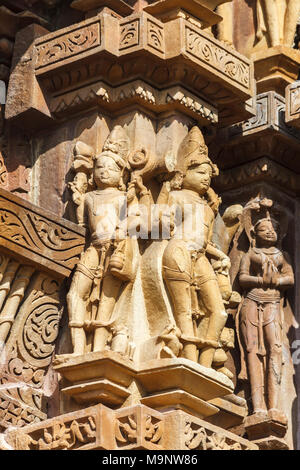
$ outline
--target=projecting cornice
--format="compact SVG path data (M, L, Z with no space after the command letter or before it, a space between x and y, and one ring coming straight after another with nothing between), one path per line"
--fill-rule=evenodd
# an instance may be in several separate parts
M96 16L80 23L47 35L39 31L29 54L27 50L27 69L21 78L19 69L25 58L15 56L15 67L12 73L7 101L6 118L21 120L24 114L33 114L38 118L27 120L33 127L41 122L36 113L51 120L57 118L53 110L60 109L60 119L77 110L75 101L80 109L103 105L102 95L96 92L101 88L106 88L105 108L113 112L115 103L120 101L118 95L121 89L128 88L128 84L142 79L145 84L145 93L151 92L151 87L156 89L152 112L159 114L170 109L177 100L168 100L162 103L162 96L170 96L175 87L180 87L184 101L201 103L195 106L183 104L182 111L193 116L196 121L205 126L218 120L224 125L250 117L254 114L251 99L254 93L255 87L252 62L195 25L183 18L164 23L144 11L124 18L112 16L106 10ZM28 81L33 81L40 91L40 100L33 104L29 98L17 106L14 79L17 73L19 86L22 79L25 87ZM143 96L122 91L127 100L127 107L139 100L142 107L148 106Z

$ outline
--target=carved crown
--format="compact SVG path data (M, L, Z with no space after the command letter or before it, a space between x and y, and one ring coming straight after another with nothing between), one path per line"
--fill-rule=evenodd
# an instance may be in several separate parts
M213 164L208 155L208 149L205 143L203 135L200 129L196 126L191 129L191 130L185 138L179 148L178 152L176 170L181 171L184 175L189 167L195 164L201 164L208 163L212 168L213 176L217 176L219 173L217 166Z

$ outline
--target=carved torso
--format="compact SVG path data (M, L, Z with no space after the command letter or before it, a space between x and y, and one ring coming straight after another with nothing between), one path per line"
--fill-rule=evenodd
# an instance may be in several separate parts
M247 296L258 301L274 301L280 299L282 287L288 287L289 285L293 285L293 273L292 268L287 260L287 255L274 246L271 250L266 250L259 248L251 248L247 254L242 259L240 274L240 279L244 279L245 277L249 285ZM260 285L259 278L263 278L264 272L268 263L270 264L273 272L277 274L280 284L277 288Z
M174 213L176 229L176 234L181 236L180 230L182 230L182 239L188 243L189 249L193 250L206 249L209 239L210 241L214 219L214 213L207 203L207 201L192 191L185 189L178 191L174 191L170 192L169 205L174 207Z
M125 218L126 212L126 193L121 191L116 188L109 188L104 190L97 190L87 194L85 200L85 220L90 232L91 240L94 245L104 240L110 241L116 238L116 231L120 224L121 220Z

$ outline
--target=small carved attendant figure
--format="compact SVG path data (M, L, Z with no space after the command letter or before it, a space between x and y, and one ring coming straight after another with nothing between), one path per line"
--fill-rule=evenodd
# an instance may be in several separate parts
M183 346L181 354L185 358L198 362L205 367L211 367L216 349L220 346L219 342L221 333L225 325L227 317L217 278L211 263L212 260L219 260L224 268L230 263L229 258L222 252L215 247L211 241L212 237L215 214L213 209L219 205L219 199L210 187L212 177L216 175L218 170L208 157L208 152L202 133L195 126L184 140L179 149L175 176L171 184L171 190L165 200L174 212L174 233L166 248L163 258L163 276L173 304L173 311L176 324L180 331L180 340ZM199 328L199 320L203 317L207 317L206 328ZM199 357L198 347L201 348ZM166 191L166 187L161 191Z
M72 341L75 354L83 354L89 351L102 351L110 344L113 350L123 353L128 353L128 325L115 314L114 309L125 284L135 279L135 241L127 236L127 204L130 198L137 201L135 188L139 190L147 198L148 191L143 185L140 177L130 183L128 193L126 193L126 181L129 175L130 166L128 162L129 156L129 140L127 134L120 126L116 126L106 141L101 154L95 158L93 175L95 190L87 193L84 199L84 223L88 230L88 247L82 255L73 278L71 287L67 297Z
M74 161L72 167L75 172L75 176L73 181L68 184L69 189L71 190L72 194L73 205L75 206L76 214L74 218L79 225L84 225L84 208L85 194L87 193L89 185L89 179L93 170L93 161L94 153L92 148L84 143L80 141L76 143L74 150Z
M244 291L244 298L239 315L241 339L246 351L246 360L250 382L253 408L254 413L269 410L278 409L278 404L282 371L282 346L283 314L281 302L286 289L294 286L294 277L288 254L280 250L281 239L285 236L283 219L280 225L270 214L273 201L263 200L258 203L250 205L245 210L245 229L252 245L242 259L239 276L239 282Z

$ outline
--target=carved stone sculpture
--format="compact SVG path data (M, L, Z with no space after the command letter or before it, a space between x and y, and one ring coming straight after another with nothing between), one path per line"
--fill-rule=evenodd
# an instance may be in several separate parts
M220 347L219 340L227 319L227 315L224 305L217 277L212 265L211 261L220 263L223 270L230 266L229 258L212 243L213 226L220 201L210 186L212 177L218 174L218 170L208 157L208 152L202 133L198 128L194 127L182 143L179 149L175 175L171 183L169 193L167 184L163 187L165 202L173 208L174 221L173 234L164 252L163 259L163 275L173 306L173 312L176 324L180 331L180 337L183 347L181 355L206 367L211 367L216 349Z
M244 224L250 243L249 251L242 258L239 275L239 282L243 290L243 300L238 317L238 326L241 335L242 351L245 351L246 363L242 360L241 378L245 377L245 365L247 365L248 376L250 381L252 402L254 413L278 410L282 368L283 315L282 304L285 290L294 285L294 277L289 255L281 250L281 242L285 235L287 226L283 213L276 214L272 201L267 199L253 201L246 206L244 214Z
M129 164L130 144L127 134L120 126L116 126L106 141L101 154L94 159L93 181L96 189L83 195L81 190L78 203L79 215L83 214L83 223L88 229L87 247L82 255L73 278L70 290L67 297L72 341L75 354L83 354L90 351L102 351L110 345L113 350L124 353L129 353L128 336L128 321L120 319L114 309L125 284L134 280L136 269L137 243L135 239L127 236L127 204L137 202L136 188L140 191L141 201L144 197L148 200L149 195L140 178L130 182L126 193L126 186L131 168ZM85 174L84 180L87 187L87 179Z
M257 0L257 28L256 37L259 42L266 36L268 44L271 47L280 45L284 45L289 47L293 46L298 18L299 17L300 5L299 0Z

